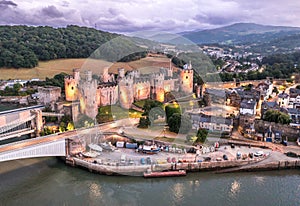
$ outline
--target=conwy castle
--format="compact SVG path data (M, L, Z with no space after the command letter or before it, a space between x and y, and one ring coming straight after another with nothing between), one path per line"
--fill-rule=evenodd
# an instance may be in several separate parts
M151 99L163 102L165 101L165 94L168 92L181 92L185 94L189 94L193 92L193 71L191 63L189 65L185 65L184 69L178 69L178 72L174 72L170 61L170 68L160 68L158 73L145 74L141 74L140 71L136 70L125 72L124 68L118 69L118 75L108 73L108 68L104 69L103 73L99 79L93 78L92 71L85 71L80 74L79 69L73 69L73 76L69 76L65 78L65 95L67 101L80 101L80 111L90 117L95 118L98 112L98 107L103 106L119 104L122 108L129 109L135 101L147 99Z

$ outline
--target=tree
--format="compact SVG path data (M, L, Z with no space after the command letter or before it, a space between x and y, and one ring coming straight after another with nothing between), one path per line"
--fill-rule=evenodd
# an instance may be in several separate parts
M291 119L290 119L289 115L279 111L275 110L268 110L265 114L263 120L267 121L272 122L283 124L289 124L291 123Z
M167 123L169 119L173 114L178 113L176 114L181 114L181 109L177 103L172 105L167 105L165 108L166 118Z
M205 129L200 128L199 130L198 128L197 134L197 138L196 142L199 142L204 143L207 137L208 133L209 132Z
M151 123L148 117L144 116L140 117L140 118L138 126L140 128L148 128L148 127Z
M169 129L172 132L185 134L189 132L192 127L190 119L187 116L178 114L179 113L174 113L169 119L167 123L168 123Z
M66 131L70 131L75 129L74 123L73 122L69 122L67 125L66 129L68 130Z
M66 124L63 122L61 122L59 126L59 132L65 132L66 130Z
M278 94L279 92L278 88L276 87L274 87L272 91L272 93L274 93Z

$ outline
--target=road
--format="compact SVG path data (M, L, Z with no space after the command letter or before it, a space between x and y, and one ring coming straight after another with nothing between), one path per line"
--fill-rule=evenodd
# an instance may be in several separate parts
M80 135L84 135L86 134L106 131L108 130L126 125L132 125L136 124L137 120L128 118L126 119L118 120L111 123L107 123L90 128L75 130L62 133L58 133L51 135L30 139L25 140L8 144L0 146L0 153L3 153L9 151L22 149L28 147L45 143L53 142L59 140L68 138Z

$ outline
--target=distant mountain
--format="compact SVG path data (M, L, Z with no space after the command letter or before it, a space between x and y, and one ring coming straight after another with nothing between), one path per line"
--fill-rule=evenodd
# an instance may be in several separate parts
M286 36L274 39L268 42L252 45L249 47L249 51L264 54L283 53L287 53L300 50L300 34L293 34L291 35L286 35Z
M213 43L230 44L259 43L264 43L280 38L290 35L296 34L300 34L300 28L294 27L274 26L254 24L255 23L238 23L232 25L214 29L200 31L190 32L186 33L182 36L198 44L209 44Z

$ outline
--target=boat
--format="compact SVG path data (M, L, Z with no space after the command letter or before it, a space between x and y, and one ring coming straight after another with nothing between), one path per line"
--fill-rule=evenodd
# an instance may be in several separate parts
M111 151L114 151L115 149L115 148L109 141L108 143L106 142L102 143L100 143L100 145L103 149Z
M164 177L171 177L186 176L186 171L184 170L178 170L176 171L170 171L154 172L149 172L149 171L144 173L143 175L145 178Z
M100 153L92 151L88 152L82 152L82 155L87 158L94 158L100 155Z
M140 146L138 150L138 151L148 154L158 154L156 153L160 152L160 148L154 145L149 146L145 145L141 146Z
M96 144L91 143L91 144L88 145L89 148L93 150L98 152L102 152L103 148Z

